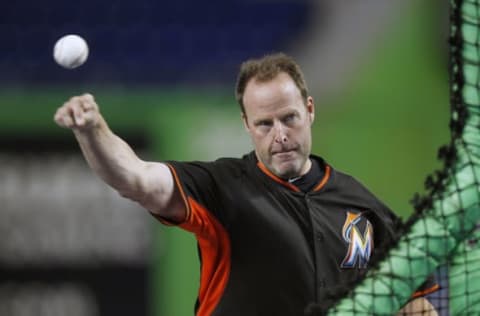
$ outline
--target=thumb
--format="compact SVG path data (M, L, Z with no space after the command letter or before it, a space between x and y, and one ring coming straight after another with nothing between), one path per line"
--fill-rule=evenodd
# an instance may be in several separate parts
M84 113L80 108L81 107L73 107L73 118L77 126L83 126L85 122Z

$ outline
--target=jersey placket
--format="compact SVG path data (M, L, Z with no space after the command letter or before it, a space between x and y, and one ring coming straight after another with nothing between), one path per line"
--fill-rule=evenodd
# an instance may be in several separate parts
M326 286L326 281L324 275L324 267L322 267L319 258L322 255L319 250L324 248L324 234L321 229L321 228L314 224L315 222L313 219L313 212L316 211L309 193L305 193L303 197L306 207L311 225L312 232L313 248L312 250L314 255L315 271L315 292L316 300L319 301L323 294L324 290Z

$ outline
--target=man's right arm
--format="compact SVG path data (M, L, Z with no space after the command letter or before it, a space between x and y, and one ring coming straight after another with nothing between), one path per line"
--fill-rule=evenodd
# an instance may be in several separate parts
M139 203L151 212L173 222L182 222L186 215L186 209L169 168L163 163L143 161L136 155L129 145L111 131L103 117L92 95L87 94L72 98L57 110L54 119L58 125L72 130L91 169L102 179L122 195Z

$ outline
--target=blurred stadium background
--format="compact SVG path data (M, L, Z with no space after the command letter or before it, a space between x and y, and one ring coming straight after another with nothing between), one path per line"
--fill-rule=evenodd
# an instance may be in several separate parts
M80 2L20 0L2 3L0 14L0 259L0 315L67 315L76 316L105 315L192 315L197 290L199 266L193 237L175 228L165 228L134 204L121 198L95 177L87 167L71 133L55 126L52 119L56 108L73 95L88 92L94 94L112 129L128 141L144 159L208 160L221 156L238 156L250 150L250 142L243 130L234 96L235 77L241 60L283 50L296 58L304 69L311 93L316 101L316 123L314 127L314 152L323 156L333 165L356 176L401 216L407 216L412 208L408 202L415 192L423 190L423 177L437 167L435 154L439 145L447 143L449 114L447 60L448 2L389 0L348 1L322 0L127 1L121 0L102 2L87 0ZM90 46L90 56L86 64L76 70L64 70L54 63L51 53L56 39L69 32L84 36Z

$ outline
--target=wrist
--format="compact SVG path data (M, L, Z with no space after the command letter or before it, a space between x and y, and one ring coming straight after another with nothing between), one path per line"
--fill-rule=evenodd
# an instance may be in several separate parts
M84 126L78 127L72 129L74 133L77 137L86 137L95 136L103 132L101 131L106 131L109 129L107 124L106 122L100 114L98 114L98 116L94 121L90 122Z

